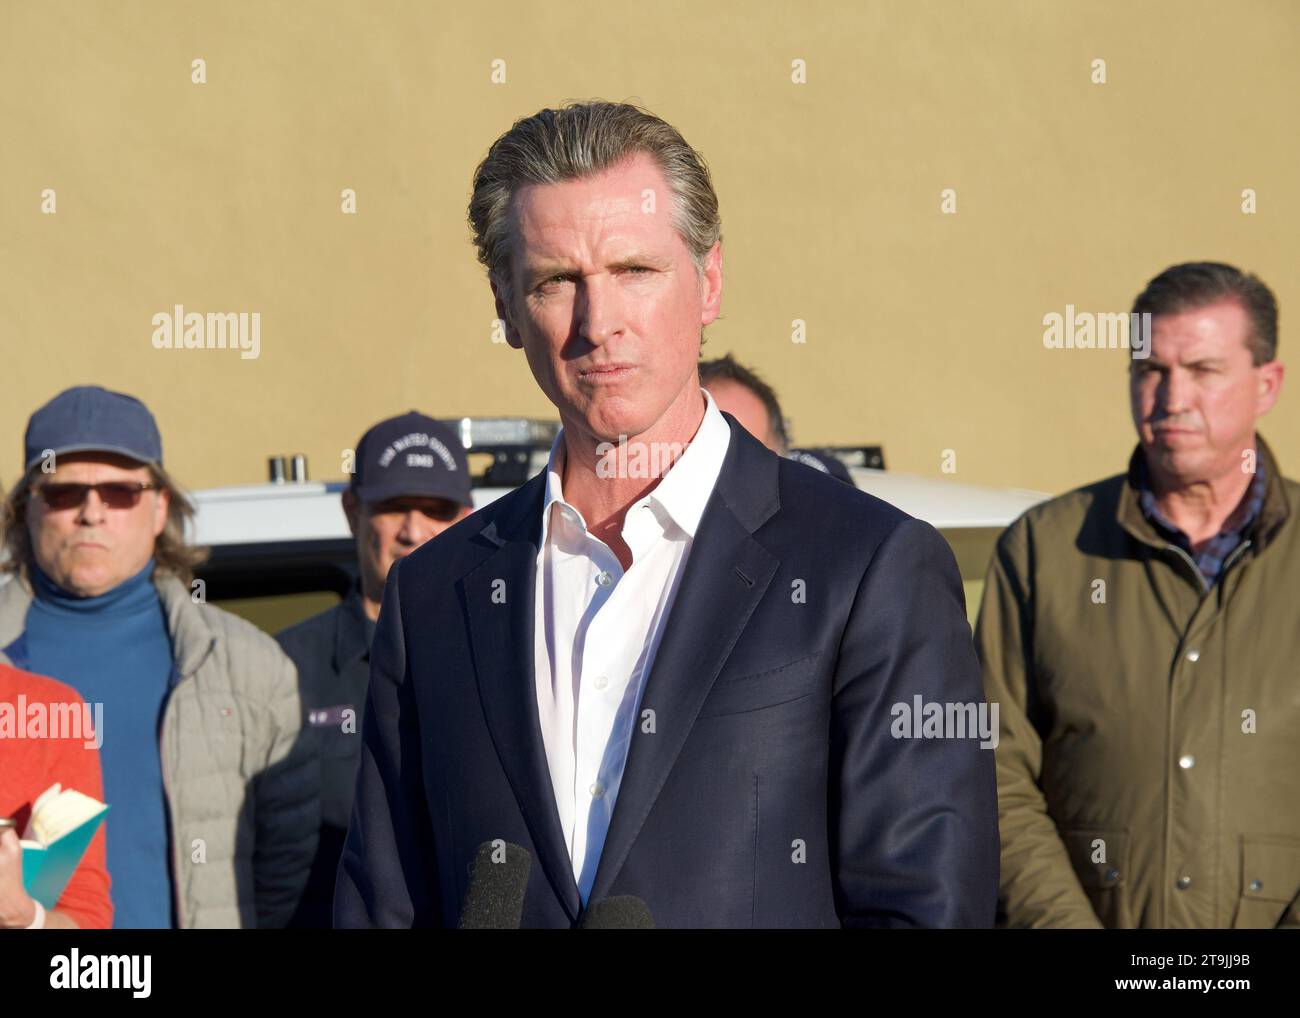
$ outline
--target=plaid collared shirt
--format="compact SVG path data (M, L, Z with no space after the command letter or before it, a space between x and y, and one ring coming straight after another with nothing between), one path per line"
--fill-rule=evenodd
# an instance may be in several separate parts
M1244 538L1245 533L1259 516L1264 502L1266 483L1266 473L1262 460L1257 459L1257 468L1250 486L1239 504L1225 521L1219 533L1209 540L1198 555L1193 549L1190 539L1159 510L1154 494L1150 486L1149 473L1143 457L1138 468L1139 504L1146 518L1172 543L1186 551L1196 564L1207 590L1221 577L1225 563Z

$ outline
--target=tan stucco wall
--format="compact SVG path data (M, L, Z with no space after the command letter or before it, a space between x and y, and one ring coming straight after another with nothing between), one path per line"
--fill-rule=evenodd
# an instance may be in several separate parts
M1260 273L1280 297L1283 360L1300 340L1288 328L1299 303L1300 3L1003 2L542 4L21 2L2 0L0 18L0 481L17 478L22 428L30 411L64 386L91 381L139 394L161 419L169 466L192 487L262 480L267 454L307 452L314 476L341 476L339 456L373 420L414 407L438 415L549 414L520 354L492 341L493 304L469 242L464 212L472 170L490 142L516 118L570 98L636 99L677 125L710 161L723 208L726 276L722 319L709 330L706 354L733 352L777 384L800 443L882 442L891 468L939 476L943 449L955 450L959 480L1058 491L1120 469L1131 446L1121 351L1045 351L1042 316L1066 308L1123 312L1146 279L1171 261L1225 259ZM180 303L188 310L261 312L261 355L153 349L151 316ZM1263 430L1293 474L1300 463L1300 392L1287 391ZM957 215L940 214L941 189L957 189ZM340 213L340 191L356 189L358 215ZM41 189L56 189L57 214L41 214ZM1242 189L1256 189L1258 213L1242 214ZM807 322L807 343L791 343L791 320ZM207 84L191 83L193 59L206 60ZM1105 59L1107 83L1093 85L1091 61ZM791 82L795 59L806 61L806 84ZM505 60L505 84L490 80L496 59Z

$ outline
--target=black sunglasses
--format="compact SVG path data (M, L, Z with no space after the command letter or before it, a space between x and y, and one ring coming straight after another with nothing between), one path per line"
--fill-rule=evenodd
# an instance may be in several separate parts
M130 509L137 506L143 491L157 489L157 485L151 482L116 481L93 484L47 482L37 487L36 491L49 509L57 511L80 507L86 499L88 492L93 489L107 508L118 510Z

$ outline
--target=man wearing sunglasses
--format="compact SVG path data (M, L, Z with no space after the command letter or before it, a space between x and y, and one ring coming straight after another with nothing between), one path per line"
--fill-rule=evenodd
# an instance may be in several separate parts
M105 830L117 928L284 926L298 902L315 849L319 811L313 760L300 740L301 721L295 669L273 640L243 620L203 602L202 588L189 583L202 554L185 544L184 527L193 510L162 467L161 439L152 414L135 398L93 386L67 389L31 416L24 440L24 475L4 504L5 569L16 577L0 589L0 659L71 685L88 704L101 704L104 797L111 807Z
M351 811L361 746L361 716L369 678L369 650L380 608L386 578L393 564L470 514L473 507L468 460L463 446L453 429L415 411L377 423L358 441L351 483L341 499L356 545L360 582L339 604L283 631L277 638L297 667L308 736L320 762L322 824L319 845L308 885L290 927L331 928L335 879Z

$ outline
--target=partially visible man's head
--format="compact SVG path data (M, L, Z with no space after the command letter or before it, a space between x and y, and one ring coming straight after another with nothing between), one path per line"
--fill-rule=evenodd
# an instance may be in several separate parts
M1151 356L1133 360L1130 367L1131 411L1148 464L1159 484L1178 489L1215 479L1242 468L1244 452L1253 448L1256 422L1275 403L1283 380L1283 366L1277 359L1277 307L1272 293L1260 279L1221 263L1189 263L1172 266L1153 279L1134 302L1133 313L1151 313Z
M363 594L370 601L379 603L389 570L397 561L472 512L472 492L468 461L463 445L450 427L414 411L376 424L363 435L356 448L356 468L349 487L342 495L343 507L356 542Z
M718 316L722 289L721 235L717 201L705 162L668 123L632 105L592 102L545 110L519 121L495 142L476 172L469 216L480 261L485 265L509 344L524 351L538 384L558 410L565 425L601 442L644 434L661 422L670 427L698 410L696 365L702 329Z
M160 571L173 573L187 583L204 553L185 544L185 526L194 510L161 465L161 438L149 409L132 397L95 387L75 387L60 394L31 416L24 441L25 470L23 479L10 491L4 506L5 569L28 577L34 565L65 592L81 598L102 595L141 571L152 557Z
M775 391L754 372L736 361L729 353L721 358L699 362L700 385L709 391L720 410L729 413L752 435L780 456L789 452L789 442L784 418Z

